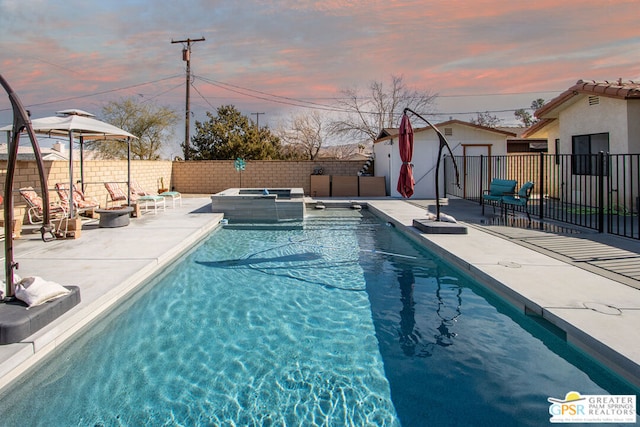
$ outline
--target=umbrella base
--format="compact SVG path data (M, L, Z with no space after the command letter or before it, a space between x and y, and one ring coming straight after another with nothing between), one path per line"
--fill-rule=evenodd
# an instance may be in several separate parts
M467 227L458 223L454 223L441 221L437 221L428 219L413 219L413 226L422 232L426 234L468 234Z
M38 306L32 307L27 310L27 306L21 301L17 299L13 301L0 303L0 345L15 343L19 342L41 329L80 303L80 289L76 286L66 286L71 292L68 294Z

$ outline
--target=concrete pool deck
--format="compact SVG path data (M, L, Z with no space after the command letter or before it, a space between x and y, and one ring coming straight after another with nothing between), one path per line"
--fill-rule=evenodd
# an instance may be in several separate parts
M425 208L416 201L408 203L397 198L356 199L410 237L487 284L522 310L542 317L565 332L569 342L584 349L640 388L640 289L640 282L627 275L600 274L526 245L513 239L506 230L513 232L517 228L507 227L498 231L482 225L476 216L480 209L477 204L459 205L456 212L442 208L468 226L468 235L426 235L411 226L413 219L425 217ZM25 235L14 243L15 259L21 265L17 273L23 277L35 275L66 285L78 285L81 290L81 303L46 327L19 343L0 346L0 387L4 387L86 325L161 271L217 227L223 215L210 212L210 196L190 197L184 196L183 205L156 215L145 215L132 221L128 227L103 229L97 227L97 221L83 226L82 235L78 240L60 240L44 244L36 234ZM625 251L640 253L640 242L620 240ZM323 199L327 207L340 201ZM534 238L538 238L535 230L524 230ZM569 237L544 231L549 236ZM585 237L585 244L594 241ZM572 247L581 242L571 242Z

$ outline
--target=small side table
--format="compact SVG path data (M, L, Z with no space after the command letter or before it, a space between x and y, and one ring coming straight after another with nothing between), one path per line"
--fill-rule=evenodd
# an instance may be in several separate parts
M122 206L117 208L105 209L97 209L94 211L100 215L99 224L99 228L112 228L121 227L129 225L130 221L130 215L133 211L133 207L127 206Z

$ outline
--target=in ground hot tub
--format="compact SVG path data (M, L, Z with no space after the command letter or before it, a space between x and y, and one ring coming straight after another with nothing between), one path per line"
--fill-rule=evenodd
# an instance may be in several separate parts
M217 213L224 213L225 218L234 221L255 222L269 222L303 220L305 215L304 193L302 188L230 188L211 196L212 202L212 212Z

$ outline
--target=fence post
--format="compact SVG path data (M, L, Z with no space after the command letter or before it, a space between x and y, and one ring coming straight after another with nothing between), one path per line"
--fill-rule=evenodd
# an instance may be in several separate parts
M544 217L544 199L545 177L545 154L542 152L540 152L539 171L539 218L541 221Z
M443 167L444 187L444 193L443 197L446 198L447 196L447 188L448 184L447 175L447 155L445 154L443 160L444 158Z
M598 228L599 234L604 232L604 173L604 152L600 151L598 154L598 223L599 221Z
M483 172L484 170L483 165L484 157L481 153L480 158L480 187L479 200L479 204L482 205L483 203L483 197L482 199L483 191L483 187L484 179ZM466 184L466 176L465 178L465 186Z

